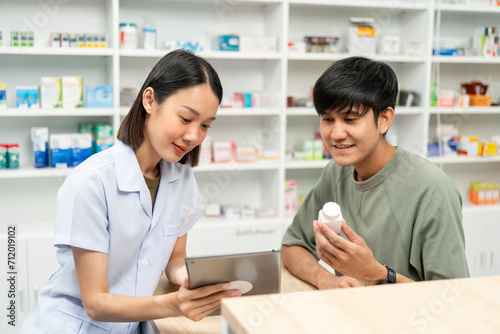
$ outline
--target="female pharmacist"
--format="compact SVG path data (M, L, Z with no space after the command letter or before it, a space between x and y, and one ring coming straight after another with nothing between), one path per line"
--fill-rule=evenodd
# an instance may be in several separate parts
M168 54L157 63L146 79L131 109L118 130L118 142L112 147L91 157L77 167L67 178L58 193L55 244L60 267L51 277L24 322L20 333L140 333L139 322L159 318L183 316L198 321L219 307L221 298L241 295L238 290L227 290L224 283L190 290L184 263L187 233L202 213L203 205L193 174L193 167L198 164L200 145L206 136L222 98L222 88L217 73L206 61L186 51L178 50ZM152 296L164 270L170 282L182 284L178 292Z

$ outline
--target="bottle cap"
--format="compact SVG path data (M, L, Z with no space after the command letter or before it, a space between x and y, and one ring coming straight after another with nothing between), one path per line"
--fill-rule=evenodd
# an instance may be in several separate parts
M333 219L339 216L342 217L341 215L341 211L340 207L337 203L333 202L327 202L329 203L325 203L323 207L323 214L329 219Z

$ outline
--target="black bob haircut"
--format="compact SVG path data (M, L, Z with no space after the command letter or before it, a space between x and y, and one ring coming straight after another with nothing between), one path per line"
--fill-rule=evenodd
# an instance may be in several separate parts
M398 83L396 75L392 69L385 63L374 61L366 57L354 56L337 61L331 65L320 77L316 82L313 91L314 106L319 116L332 112L345 113L356 107L359 115L365 115L371 108L373 111L376 125L380 114L389 107L395 108L398 92Z
M153 88L155 100L160 104L164 102L168 97L180 90L202 84L208 84L220 103L223 96L223 89L218 75L212 66L204 59L195 55L191 52L183 50L176 50L167 54L162 58L158 62L151 71L143 84L131 108L121 124L117 134L119 140L135 149L141 146L145 138L145 122L147 113L143 105L143 93L149 87ZM182 164L187 164L191 166L196 166L199 161L200 147L199 145L186 154L179 162Z

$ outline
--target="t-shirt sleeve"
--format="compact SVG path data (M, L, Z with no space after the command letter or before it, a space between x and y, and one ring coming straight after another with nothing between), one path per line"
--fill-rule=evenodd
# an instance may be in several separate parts
M300 246L304 248L314 255L319 260L316 251L316 247L315 236L313 230L313 221L317 220L319 211L324 203L333 199L325 200L325 195L329 193L328 188L333 186L331 178L331 168L327 167L323 170L322 175L315 186L308 194L299 208L294 218L292 223L286 230L282 239L282 245L293 246Z
M465 252L465 240L462 222L461 197L457 190L447 183L440 185L421 207L425 207L425 213L418 217L415 226L415 230L412 239L411 253L410 262L415 269L422 271L417 274L425 280L447 279L469 277L469 272Z
M68 176L58 192L56 203L57 212L56 216L55 239L54 243L56 247L76 247L106 253L108 252L109 244L108 222L107 215L106 197L101 179L97 171L82 169L76 169Z

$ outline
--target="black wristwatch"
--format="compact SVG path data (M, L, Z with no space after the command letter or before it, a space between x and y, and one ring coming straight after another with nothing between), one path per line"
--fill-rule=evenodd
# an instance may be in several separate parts
M386 279L378 283L379 284L383 284L396 283L397 278L396 273L393 268L392 268L387 265L383 265L387 268L388 274Z

